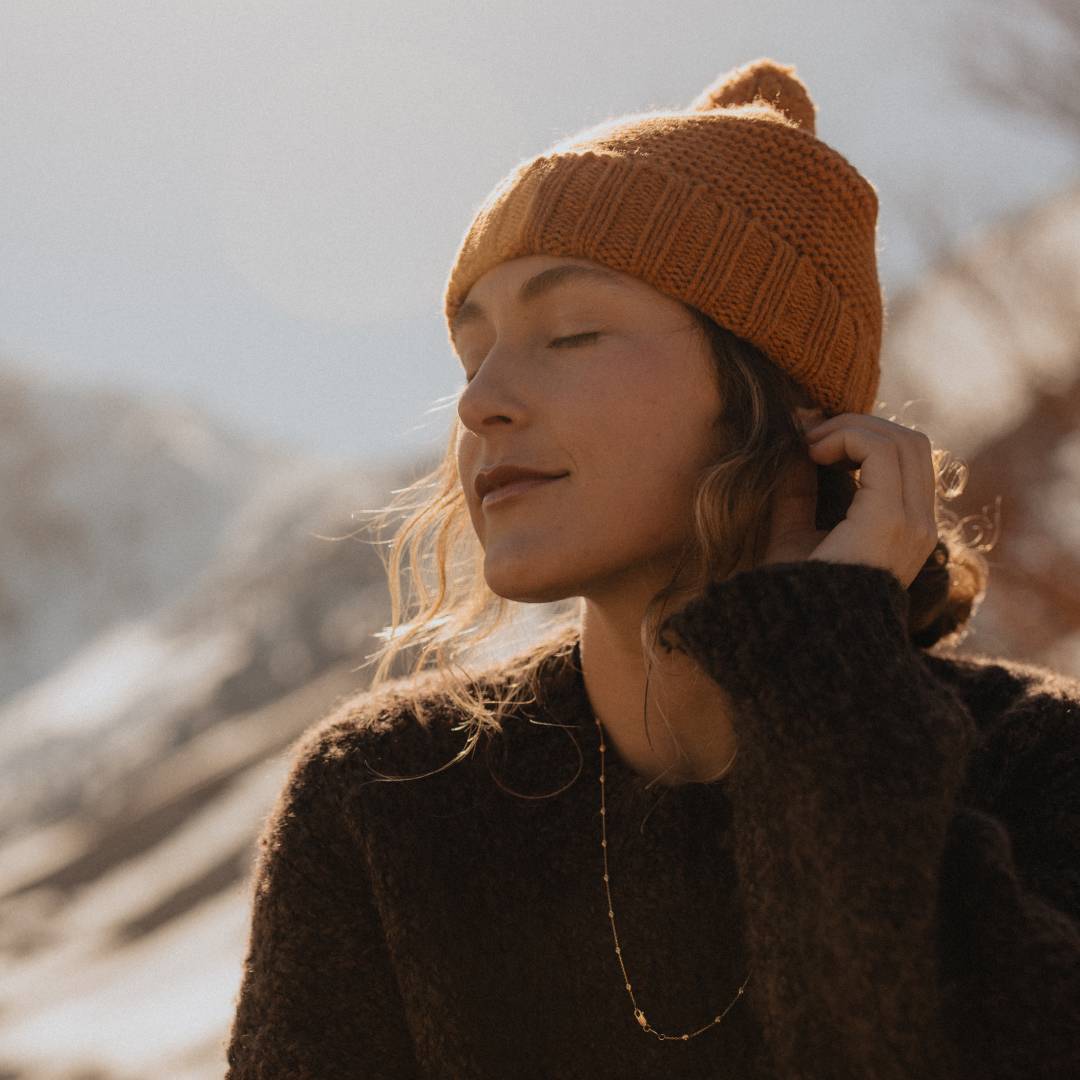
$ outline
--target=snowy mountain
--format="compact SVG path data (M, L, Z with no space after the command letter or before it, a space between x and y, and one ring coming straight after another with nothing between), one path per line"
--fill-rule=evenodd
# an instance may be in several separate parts
M333 664L352 659L384 617L385 576L373 545L360 540L330 540L358 528L349 513L383 496L374 479L351 467L316 472L306 463L282 471L236 512L222 532L216 559L158 612L111 625L50 674L0 704L0 838L30 823L42 825L92 804L98 817L112 801L124 804L132 772L229 719L271 703L322 675Z
M155 611L212 560L224 529L236 510L267 482L295 464L295 453L231 434L179 401L148 404L118 392L71 388L8 364L0 367L0 651L0 701L47 674L105 628Z
M378 483L358 470L315 472L306 467L282 475L236 515L224 533L217 560L162 611L109 628L52 674L16 695L0 711L0 855L2 900L0 986L0 1075L64 1077L91 1061L108 1077L221 1076L220 1039L246 943L247 889L255 852L254 835L284 779L289 746L338 697L363 688L367 675L356 671L389 613L384 574L372 545L341 538L358 527L353 513L384 498L397 481ZM134 1025L124 1040L116 1035L126 1021Z

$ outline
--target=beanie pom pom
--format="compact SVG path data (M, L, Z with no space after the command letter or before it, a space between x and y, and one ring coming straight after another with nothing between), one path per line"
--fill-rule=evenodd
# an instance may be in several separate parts
M781 112L797 126L811 134L815 134L815 106L805 86L795 74L795 65L783 65L769 58L758 58L721 76L706 88L691 105L692 111L708 111L746 104L761 100Z

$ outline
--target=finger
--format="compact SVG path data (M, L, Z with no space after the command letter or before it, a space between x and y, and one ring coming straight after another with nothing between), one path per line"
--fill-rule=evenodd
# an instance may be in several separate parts
M900 454L904 496L904 506L906 518L912 525L923 528L937 536L936 511L936 476L933 460L931 440L923 433L895 422L873 417L863 417L872 422L885 436L895 439Z
M885 508L894 508L905 513L901 456L896 440L866 426L848 424L834 430L813 442L808 448L811 457L822 464L849 463L860 471L860 488L865 491Z
M831 418L814 429L809 436L809 440L817 440L823 435L839 429L840 425L853 425L895 440L900 458L904 513L911 523L920 522L937 536L936 501L937 480L932 451L932 443L924 433L886 419L859 413L847 413Z
M932 445L928 437L921 432L905 429L906 433L898 439L902 457L902 467L904 472L905 510L912 522L923 522L926 529L937 536L936 509L936 473L933 461Z

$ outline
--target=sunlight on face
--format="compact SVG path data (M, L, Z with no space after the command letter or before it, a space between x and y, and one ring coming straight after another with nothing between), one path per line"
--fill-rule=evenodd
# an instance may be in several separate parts
M711 353L680 303L630 275L616 274L616 283L571 277L523 301L518 290L539 273L561 265L601 266L587 259L538 255L509 260L491 269L474 284L467 298L474 310L455 330L456 352L469 381L459 399L458 467L472 523L485 554L483 573L496 594L523 602L549 602L573 595L594 598L628 588L659 587L673 571L677 554L691 527L691 494L700 471L715 453L714 421L722 406L711 372ZM505 462L567 476L483 506L473 485L477 472Z

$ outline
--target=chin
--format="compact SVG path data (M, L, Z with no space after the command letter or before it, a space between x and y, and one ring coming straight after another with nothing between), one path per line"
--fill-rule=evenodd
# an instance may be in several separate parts
M558 579L545 580L541 575L520 573L499 575L485 570L485 580L492 592L505 599L521 603L550 603L581 594L572 583Z

